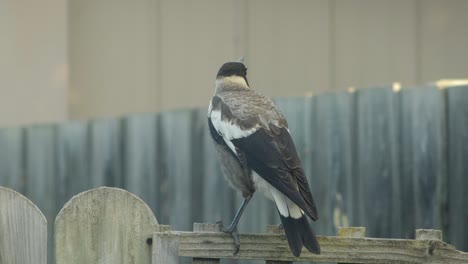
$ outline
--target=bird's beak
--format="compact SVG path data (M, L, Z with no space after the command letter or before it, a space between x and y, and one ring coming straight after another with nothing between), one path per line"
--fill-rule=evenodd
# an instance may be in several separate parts
M244 63L244 57L240 57L237 61L237 62Z

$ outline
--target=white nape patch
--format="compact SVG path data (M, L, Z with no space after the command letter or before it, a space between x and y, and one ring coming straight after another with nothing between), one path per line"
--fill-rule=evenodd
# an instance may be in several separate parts
M252 134L258 130L258 126L247 130L243 130L238 126L226 120L221 120L221 112L218 110L212 110L210 116L212 123L214 127L223 138L226 143L231 150L236 154L235 147L231 141L233 139L237 139L246 137Z
M207 116L210 117L211 116L212 108L212 102L210 99L209 106Z
M215 80L215 89L217 90L223 87L228 86L233 86L245 88L249 88L249 87L246 81L243 77L232 75L234 76L220 77Z
M252 173L253 180L255 187L255 189L261 192L269 199L274 201L277 207L280 214L285 217L291 217L295 219L300 219L303 215L303 210L302 210L288 198L283 194L266 181L260 176L255 172Z

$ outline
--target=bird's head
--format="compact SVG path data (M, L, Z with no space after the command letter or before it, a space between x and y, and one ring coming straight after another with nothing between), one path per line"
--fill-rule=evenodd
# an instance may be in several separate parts
M250 88L247 79L247 69L243 63L243 57L239 61L233 62L227 62L222 65L219 70L216 79L216 89L228 86L233 86L245 88Z

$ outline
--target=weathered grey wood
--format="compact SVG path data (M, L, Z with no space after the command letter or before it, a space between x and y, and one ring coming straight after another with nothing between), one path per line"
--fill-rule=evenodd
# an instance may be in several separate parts
M338 228L338 235L339 237L350 238L364 238L365 236L365 231L366 231L365 227L342 227ZM343 264L347 264L345 263L340 263Z
M468 220L468 212L467 208L468 200L468 195L466 194L468 183L468 112L468 86L460 86L458 87L451 87L446 89L447 97L447 122L448 128L447 132L448 142L447 150L448 156L448 219L447 224L448 242L452 243L464 251L468 251Z
M116 119L101 119L92 121L89 123L90 143L88 162L91 184L92 187L104 186L123 187L124 176L122 170L123 163L122 158L122 127L120 119L114 118Z
M168 264L179 264L179 258L178 254L179 248L179 237L171 235L167 233L157 233L153 236L153 240L154 246L153 244L152 259L152 264L157 264L161 263Z
M441 230L427 229L417 229L416 232L416 237L415 235L416 240L438 240L442 241L442 232Z
M267 233L270 234L277 234L285 236L284 235L284 230L281 226L277 225L271 225L267 226ZM267 258L266 263L267 264L292 264L292 261L282 261L268 260Z
M196 223L194 223L193 228L194 232L219 232L219 226L216 224ZM208 259L198 258L194 258L192 263L197 264L219 264L221 260L217 259Z
M366 234L366 228L364 227L340 227L338 230L338 235L339 237L354 238L364 238Z
M25 129L25 158L24 162L25 168L25 195L35 203L45 216L47 220L48 228L48 255L53 256L54 249L53 245L53 220L61 207L57 203L57 198L58 194L56 191L58 187L57 176L58 157L57 156L57 125L47 124L49 125L35 125ZM53 258L49 257L48 263L52 263Z
M0 263L11 264L47 264L47 222L45 217L37 207L28 199L16 191L0 186Z
M0 131L0 185L2 185L17 191L21 193L25 193L25 178L23 162L24 148L24 128L2 128Z
M213 258L256 259L263 260L268 259L276 261L289 261L300 262L305 261L351 263L436 263L440 264L445 263L465 264L468 260L468 253L458 251L452 246L441 241L433 240L389 239L366 238L318 237L322 250L321 255L315 255L305 250L298 259L291 254L284 235L252 234L239 234L244 247L250 249L240 251L237 255L233 255L232 236L222 233L181 232L173 231L164 233L156 233L155 236L160 236L178 243L179 255L184 257Z
M135 194L148 204L151 208L157 212L156 204L159 200L158 195L160 187L157 182L159 174L157 168L159 164L157 154L158 144L157 139L158 135L157 128L157 116L154 114L140 114L131 116L123 119L123 136L122 140L123 148L123 161L124 183L125 189Z
M400 180L399 168L398 110L399 112L397 96L390 87L382 88L363 89L357 91L357 122L357 136L355 162L355 179L357 183L354 190L358 195L355 204L360 205L355 208L359 211L358 224L366 226L368 234L373 237L400 237L401 227L401 217L399 213L394 213L401 211Z
M105 187L101 187L81 193L70 200L58 214L55 223L55 241L56 251L55 258L57 264L80 263L151 263L151 247L146 241L152 237L154 226L158 224L151 210L141 199L130 193L121 189Z
M447 216L446 207L447 184L446 149L446 117L443 91L434 86L420 88L404 89L400 92L401 104L401 159L402 163L401 170L402 205L402 219L403 237L408 238L413 237L414 228L441 228Z

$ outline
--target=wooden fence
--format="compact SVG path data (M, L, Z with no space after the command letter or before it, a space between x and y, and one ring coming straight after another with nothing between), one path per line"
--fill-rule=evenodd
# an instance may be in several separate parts
M410 238L415 236L415 228L443 229L444 240L462 250L468 251L468 216L466 191L468 182L468 86L458 86L445 89L435 86L404 88L398 92L389 87L362 89L352 92L323 93L309 97L276 99L277 103L289 120L290 128L318 206L320 220L313 225L319 235L336 235L337 226L366 226L369 237ZM242 199L233 192L222 177L206 125L206 108L173 111L154 114L142 114L119 118L37 125L25 127L0 129L0 184L22 193L39 207L48 221L48 242L53 241L54 219L64 205L73 195L98 186L110 186L123 188L141 197L158 216L159 222L170 225L176 230L191 231L195 222L229 221ZM280 223L273 204L257 194L252 200L239 226L241 232L263 233L266 225ZM49 256L54 256L53 247L49 245Z
M322 248L322 255L311 254L304 249L300 259L291 254L284 234L279 226L270 226L267 234L240 234L241 248L238 254L234 256L234 245L230 235L219 232L219 227L215 224L194 224L194 232L171 231L170 226L160 225L148 205L139 198L125 190L116 188L101 187L78 194L66 203L55 219L55 263L59 264L106 263L171 264L179 263L179 257L193 258L193 263L220 263L220 259L248 259L265 260L270 263L310 262L367 263L451 263L455 264L468 263L468 254L457 250L452 246L443 242L441 231L420 229L416 231L416 240L404 239L387 239L365 238L365 228L341 228L339 237L322 236L318 238ZM44 216L38 208L24 196L8 188L0 187L0 264L47 264L47 224Z

